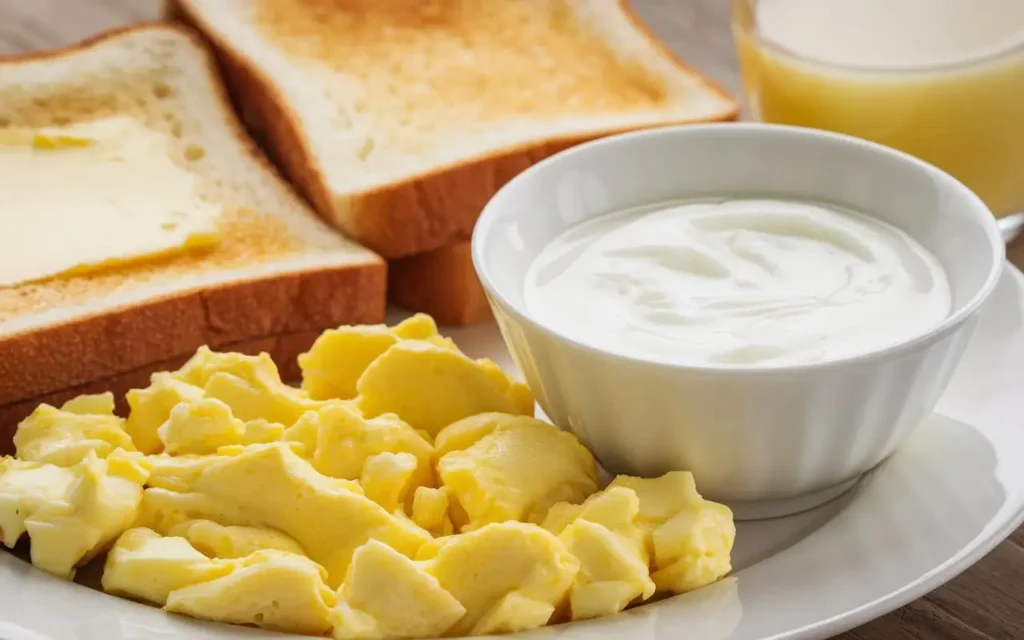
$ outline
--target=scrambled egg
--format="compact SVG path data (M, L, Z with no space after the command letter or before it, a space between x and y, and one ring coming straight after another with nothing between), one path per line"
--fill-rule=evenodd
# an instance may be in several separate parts
M467 614L465 607L426 570L423 562L416 562L375 540L370 540L357 550L338 594L338 603L332 615L335 639L400 638L417 638L434 637L443 634Z
M245 421L260 419L269 422L290 426L306 411L315 409L321 405L302 391L288 386L282 382L275 364L268 354L262 353L257 356L249 356L236 353L216 353L205 347L200 347L196 354L174 375L182 381L202 388L204 397L217 399L229 406L234 416Z
M572 619L589 618L616 613L638 598L647 599L655 592L655 585L649 574L649 560L644 541L644 532L636 521L639 510L639 499L633 490L620 487L613 487L589 497L581 506L562 502L550 510L542 526L558 535L580 562L581 568L571 592L570 607Z
M63 502L70 486L77 478L74 470L43 463L27 462L6 457L0 470L0 535L5 546L12 549L26 531L26 521L46 505Z
M138 450L147 454L153 454L163 452L164 445L157 431L169 417L172 410L180 404L188 404L203 398L203 389L178 379L166 371L152 374L149 387L142 389L132 389L125 395L130 411L125 428Z
M165 454L146 456L145 463L151 474L146 486L180 492L190 491L202 472L221 458L217 455L190 455L172 456Z
M579 562L556 536L535 525L511 521L491 524L469 533L448 537L426 553L425 570L437 579L440 585L457 599L466 610L466 614L448 633L454 635L477 635L521 631L546 624L568 592L579 569Z
M80 463L64 470L54 465L7 460L0 481L0 522L3 528L4 543L12 548L23 533L27 533L31 541L31 560L34 565L57 576L73 578L77 567L103 551L135 520L147 475L137 459L115 452L103 460L90 451Z
M22 460L54 464L60 466L70 466L82 461L90 451L103 459L116 449L128 451L136 450L131 438L124 428L124 421L114 415L114 399L111 393L91 396L81 396L66 403L59 409L43 403L20 424L14 438L17 457Z
M411 483L416 486L431 486L434 481L433 465L434 449L428 438L415 430L392 413L366 419L352 403L333 400L317 410L305 413L283 436L285 440L301 443L303 456L310 461L316 470L328 476L355 480L361 478L368 459L383 453L409 453L415 458L416 466L411 476Z
M155 488L146 489L143 509L148 519L153 512L173 513L175 518L206 519L230 525L267 527L290 536L319 564L328 572L328 582L335 586L340 583L354 550L372 537L411 557L431 536L406 517L394 515L363 495L355 482L328 477L321 474L283 442L265 445L252 445L236 455L223 457L199 473L190 491L178 493ZM168 525L148 520L145 525L162 532ZM145 503L157 500L158 507Z
M180 403L172 409L166 421L158 428L157 433L165 452L172 455L185 454L213 454L223 446L279 441L285 432L284 426L258 418L247 423L235 417L227 404L214 398L202 398L190 403Z
M450 490L459 507L453 514L454 524L464 532L486 524L509 521L539 521L553 504L561 501L580 502L598 489L598 473L596 461L574 436L533 418L522 416L515 417L486 414L455 423L441 432L437 439L445 453L437 461L438 475L444 486Z
M203 347L180 370L153 374L148 387L127 393L128 419L115 416L113 394L81 396L57 408L43 404L19 425L15 438L16 456L0 458L0 540L11 548L27 535L33 565L70 580L81 565L106 552L101 584L105 591L199 618L348 640L376 640L516 632L552 623L613 614L662 592L680 593L714 582L728 573L735 530L730 510L700 497L690 474L678 471L653 480L620 476L601 490L596 460L575 437L533 417L533 395L489 361L469 359L422 314L394 326L345 327L325 332L301 358L302 390L285 385L270 357L215 352Z
M534 400L528 388L522 383L510 381L498 365L488 360L474 360L456 350L427 341L405 340L391 346L371 363L360 376L356 385L358 406L367 417L393 412L413 427L434 436L443 428L457 420L488 411L533 415Z
M323 568L304 556L284 551L267 549L257 551L244 558L233 561L230 572L226 575L180 588L169 593L164 606L165 610L217 621L244 624L252 624L269 629L312 635L324 635L331 627L331 610L336 600L335 593L325 585L326 574Z
M289 552L300 555L305 555L304 550L294 539L278 531L258 527L236 526L225 526L209 520L188 520L168 528L168 534L186 539L192 546L207 557L226 559L243 558L259 550L272 549Z
M211 558L200 552L188 539L171 536L165 537L147 528L132 528L123 533L108 555L102 579L102 586L107 592L160 605L166 610L219 621L258 625L265 628L320 635L331 627L330 610L336 600L335 594L324 585L325 571L299 552L272 548L253 548L243 556L230 560Z
M170 593L178 589L226 575L231 572L231 565L211 559L196 550L188 540L178 537L164 537L150 529L141 527L127 530L119 538L108 554L101 582L103 589L110 593L160 605L165 604Z
M300 355L298 361L302 374L302 388L313 398L318 400L339 399L352 399L357 395L357 381L371 363L392 346L403 340L422 340L443 348L456 349L452 341L439 335L435 321L425 314L416 314L392 328L381 325L348 326L325 331L314 343L308 352Z
M433 536L438 537L450 535L455 532L449 513L450 502L448 496L448 489L442 488L418 487L413 496L411 511L411 517L416 524L430 532Z
M703 499L697 491L692 474L688 472L671 472L659 478L649 479L619 476L612 481L608 488L623 487L633 490L639 498L640 507L637 519L645 533L645 543L653 558L651 575L659 590L680 593L692 590L711 583L726 575L731 569L731 554L736 532L731 511L725 506Z
M372 500L389 512L396 512L406 503L410 481L418 466L417 458L408 453L396 453L384 452L368 458L359 481L366 497Z

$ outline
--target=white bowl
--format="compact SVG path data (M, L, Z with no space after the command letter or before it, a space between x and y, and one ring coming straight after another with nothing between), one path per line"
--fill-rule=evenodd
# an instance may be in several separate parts
M870 142L815 130L764 124L712 124L655 129L602 139L564 151L526 170L500 190L483 211L472 238L472 257L506 343L544 411L556 424L575 433L610 472L652 477L674 469L692 470L703 495L733 506L739 519L773 517L812 508L842 493L867 471L889 456L934 408L965 349L979 311L999 280L1006 253L993 215L977 196L947 173L908 155ZM725 367L667 364L616 355L584 344L535 320L524 305L523 286L528 268L543 247L568 228L592 218L638 206L683 199L726 196L816 200L860 210L903 229L937 257L948 275L954 307L945 321L927 333L893 347L835 361L788 367Z

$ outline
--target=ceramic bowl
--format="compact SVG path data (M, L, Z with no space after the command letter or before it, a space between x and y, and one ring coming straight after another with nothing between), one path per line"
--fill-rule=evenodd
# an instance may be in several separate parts
M981 307L992 292L1004 267L1005 249L992 213L974 193L945 172L901 152L856 138L809 129L775 125L730 123L662 128L609 137L569 149L531 167L503 187L483 210L471 240L474 264L511 354L550 420L579 436L609 472L653 477L670 470L691 470L704 496L731 505L740 519L772 517L809 509L841 494L866 472L889 456L935 407L968 343ZM760 197L820 201L863 211L906 231L939 259L950 281L953 305L947 319L930 331L891 347L843 359L796 366L749 367L670 364L617 355L583 343L534 319L525 306L523 292L526 272L542 248L568 228L600 216L654 203L713 197Z

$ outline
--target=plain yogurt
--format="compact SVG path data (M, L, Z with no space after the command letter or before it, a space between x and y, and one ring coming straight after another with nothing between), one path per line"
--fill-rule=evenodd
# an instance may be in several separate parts
M544 248L527 273L524 292L527 309L538 321L581 342L624 355L680 364L769 366L814 363L871 352L919 336L943 321L950 312L951 298L948 280L938 260L901 230L863 214L824 204L771 200L692 201L614 214L571 228Z

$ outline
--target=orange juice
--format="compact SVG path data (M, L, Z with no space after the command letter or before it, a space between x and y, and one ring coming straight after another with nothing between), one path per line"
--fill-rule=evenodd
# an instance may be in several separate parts
M907 151L946 170L978 193L998 216L1024 212L1024 0L737 0L734 28L747 96L754 116L764 121L820 128L854 135Z

